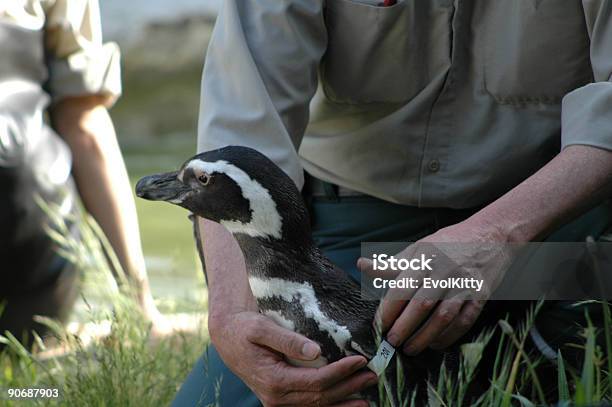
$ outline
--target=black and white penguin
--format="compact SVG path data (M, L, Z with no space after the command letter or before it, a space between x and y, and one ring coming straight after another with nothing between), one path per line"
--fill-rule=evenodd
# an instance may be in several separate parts
M361 298L360 285L328 260L314 243L311 232L309 215L300 193L290 178L268 158L255 150L245 147L232 146L199 154L188 160L178 171L148 176L140 180L136 187L137 195L145 199L166 201L184 207L196 215L223 224L238 241L246 262L250 286L261 312L282 326L304 335L320 344L322 353L314 365L323 365L349 355L361 354L370 360L377 354L377 345L373 323L378 302Z

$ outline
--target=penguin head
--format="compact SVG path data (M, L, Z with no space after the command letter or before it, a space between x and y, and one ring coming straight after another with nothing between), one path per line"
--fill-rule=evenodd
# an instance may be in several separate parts
M150 200L166 201L184 207L196 215L221 224L234 234L272 240L295 239L301 236L310 239L310 223L307 211L300 193L291 179L267 157L253 149L239 146L231 146L199 154L186 161L178 171L147 176L141 179L136 186L136 192L139 197Z

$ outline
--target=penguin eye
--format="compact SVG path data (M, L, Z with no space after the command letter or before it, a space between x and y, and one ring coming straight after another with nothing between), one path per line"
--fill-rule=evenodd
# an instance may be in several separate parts
M198 180L201 184L205 186L209 184L210 182L212 177L209 175L205 173L202 174L198 176Z

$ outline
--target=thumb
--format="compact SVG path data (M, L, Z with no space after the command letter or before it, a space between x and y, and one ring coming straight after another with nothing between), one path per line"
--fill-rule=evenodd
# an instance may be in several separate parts
M360 272L365 273L369 275L373 273L373 261L369 259L364 257L360 257L357 261L357 268L358 268Z
M283 354L288 358L306 361L310 361L314 360L320 356L321 352L320 346L315 342L299 334L282 327L267 318L266 318L249 338L250 341L259 345L265 346Z

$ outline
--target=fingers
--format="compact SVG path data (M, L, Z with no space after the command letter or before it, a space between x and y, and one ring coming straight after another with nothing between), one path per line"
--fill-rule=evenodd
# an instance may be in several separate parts
M404 309L406 305L407 301L401 300L393 300L387 297L385 297L381 302L377 311L375 318L375 326L379 331L384 333L390 328L400 315Z
M409 288L405 289L395 288L389 290L381 302L375 317L375 326L382 332L389 330L405 308L407 303L409 304L417 291L417 288Z
M345 400L352 395L358 393L368 386L376 383L378 377L372 372L357 372L367 365L367 360L361 356L350 356L320 368L303 368L288 366L280 372L279 379L269 384L265 402L266 405L328 405Z
M461 300L443 300L437 307L435 311L421 329L411 338L404 344L403 350L406 355L414 355L419 353L430 345L433 341L437 339L441 333L449 327L459 314L463 303Z
M386 336L387 340L392 346L397 347L403 343L418 327L429 315L436 305L436 301L430 298L422 298L418 297L412 299L398 317L392 316L392 326Z
M317 369L308 369L298 368L298 370L307 376L303 390L317 391L321 391L340 382L366 366L368 361L364 356L349 356L330 364Z
M345 401L367 388L376 384L378 380L377 376L372 372L363 372L354 375L347 379L320 391L300 392L289 393L282 398L282 403L290 405L307 405L326 406ZM353 401L360 401L358 400L350 400Z
M342 382L337 385L330 388L323 393L321 399L324 405L332 404L346 399L353 395L358 393L367 388L376 385L378 382L378 378L374 372L365 372L356 375L348 380Z
M463 306L458 317L454 320L430 346L433 349L443 349L451 345L467 333L474 324L482 311L483 308L486 301L478 300L472 300L466 302Z
M299 334L281 327L267 318L263 317L250 321L247 330L247 338L250 342L270 348L287 356L288 358L307 361L313 360L320 356L321 350L318 344Z
M372 260L363 257L359 257L357 261L357 268L361 271L359 272L365 273L369 275L371 275L373 271L373 264Z
M400 272L396 270L387 270L383 271L379 270L374 270L373 265L373 261L369 259L361 257L357 261L357 267L361 273L363 273L372 278L380 277L386 279L393 279L397 277Z

